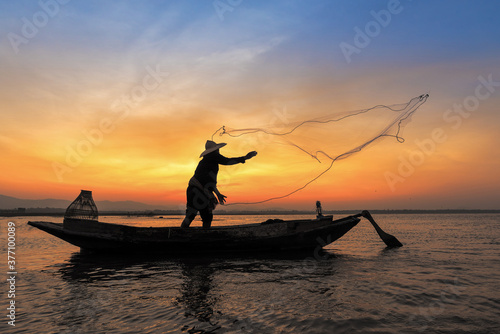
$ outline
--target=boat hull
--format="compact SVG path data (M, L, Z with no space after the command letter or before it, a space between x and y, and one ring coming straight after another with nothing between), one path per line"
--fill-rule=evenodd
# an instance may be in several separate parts
M359 222L359 218L354 216L333 220L330 215L316 219L308 220L271 220L258 224L213 227L209 229L198 227L183 228L177 227L139 227L90 221L68 220L63 223L57 223L37 221L30 221L29 224L87 251L111 253L152 253L179 254L218 252L226 253L237 252L270 252L290 250L320 249L340 238Z

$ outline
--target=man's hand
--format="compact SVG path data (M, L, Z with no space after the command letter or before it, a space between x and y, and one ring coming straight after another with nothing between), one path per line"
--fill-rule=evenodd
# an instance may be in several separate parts
M257 152L256 151L252 151L248 153L245 157L245 159L248 159L246 160L253 158L251 157L255 157L257 154Z
M216 193L219 203L219 204L224 205L225 201L225 200L227 196L224 195L219 192Z
M214 191L217 197L219 204L224 205L226 196L220 193L218 189L216 188Z

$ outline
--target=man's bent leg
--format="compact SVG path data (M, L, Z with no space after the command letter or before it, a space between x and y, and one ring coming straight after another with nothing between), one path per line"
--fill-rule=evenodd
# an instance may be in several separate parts
M196 208L195 198L197 193L196 189L192 186L188 186L186 190L186 196L187 200L186 207L186 214L184 219L181 225L182 228L188 228L196 216L198 212Z
M202 219L203 224L203 228L210 228L213 219L213 215L212 210L208 209L203 209L205 210L200 210L200 215Z
M181 225L182 228L188 228L196 216L197 212L195 209L191 208L187 208L186 211L186 215Z

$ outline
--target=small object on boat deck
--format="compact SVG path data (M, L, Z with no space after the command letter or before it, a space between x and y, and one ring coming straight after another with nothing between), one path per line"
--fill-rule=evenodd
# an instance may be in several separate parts
M77 198L70 204L66 210L64 217L64 220L71 219L85 220L98 221L98 211L96 206L92 197L92 191L86 190L81 190L81 192Z
M319 201L317 201L316 204L317 217L318 219L322 217L323 216L322 211L321 202Z

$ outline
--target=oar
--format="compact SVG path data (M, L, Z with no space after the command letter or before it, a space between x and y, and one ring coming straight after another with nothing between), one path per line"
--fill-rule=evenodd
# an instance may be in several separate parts
M384 243L390 248L397 247L401 247L403 246L396 237L384 232L378 225L374 220L370 213L366 210L362 211L361 215L371 222L378 234Z

